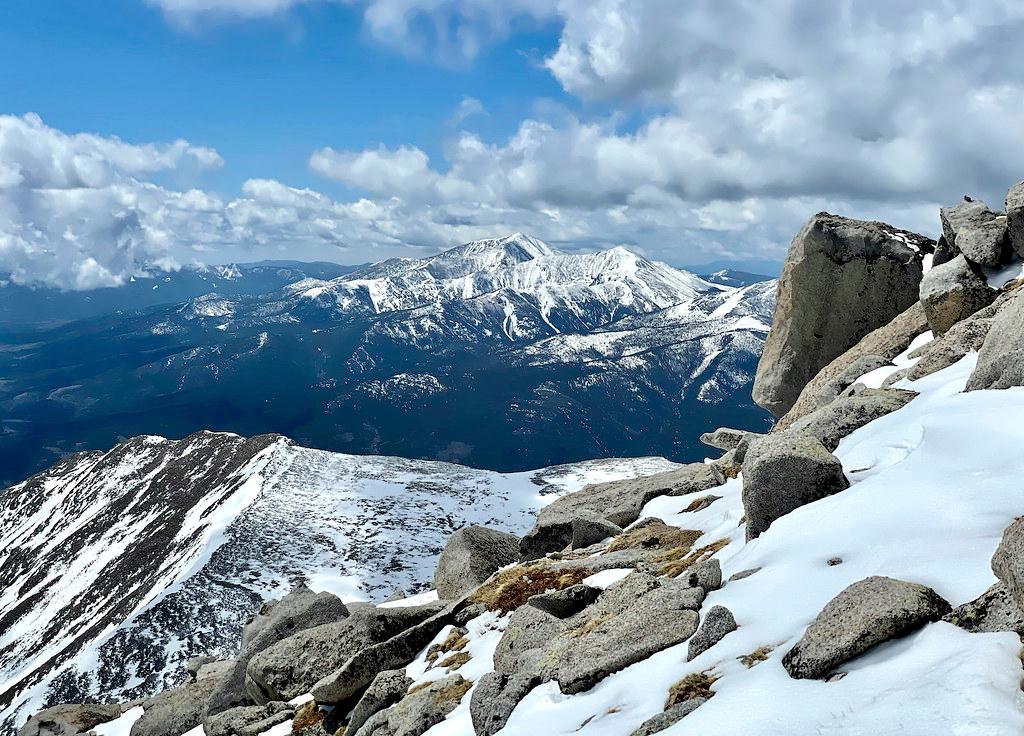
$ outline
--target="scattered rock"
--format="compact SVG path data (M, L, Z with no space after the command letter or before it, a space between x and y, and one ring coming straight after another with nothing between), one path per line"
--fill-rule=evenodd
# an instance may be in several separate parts
M728 582L732 582L741 580L751 576L755 574L760 571L761 567L756 567L739 571L728 578Z
M957 251L972 262L983 266L997 266L1007 257L1009 248L1006 219L989 209L986 203L976 200L962 202L953 207L940 209L940 217L943 229L943 236L947 243L952 243Z
M478 681L470 701L470 714L476 736L492 736L504 727L516 706L541 682L539 676L533 672L508 675L495 672L489 672L481 677Z
M602 593L601 589L582 584L578 584L559 591L554 591L533 596L528 600L528 604L560 619L568 618L578 613L588 606L595 602Z
M959 250L953 245L949 243L943 234L937 241L933 257L932 266L937 266L947 262L960 255Z
M961 255L949 262L932 268L925 276L921 283L920 298L932 332L941 336L960 321L991 304L997 296L997 291L988 286L984 277Z
M873 576L852 584L829 602L809 626L800 640L783 658L782 663L791 677L802 679L823 679L840 665L856 657L879 643L901 637L927 623L941 618L951 611L949 603L929 587L885 577Z
M1024 614L1004 583L999 582L992 586L976 599L958 606L950 613L943 617L943 620L971 632L980 633L1013 632L1024 637Z
M773 521L804 505L849 488L839 460L826 449L818 439L803 433L788 431L763 437L753 442L744 463L742 499L746 520L746 535L748 540L757 537L769 527Z
M118 718L121 714L121 706L114 704L61 704L43 710L33 715L19 731L17 736L70 736L87 732L95 726Z
M273 702L260 706L243 706L230 709L204 719L203 728L205 736L258 736L277 725L291 721L295 714L294 708L286 703L280 702Z
M796 420L829 403L839 396L863 374L875 368L890 364L892 360L905 351L916 337L930 328L923 308L919 301L915 301L909 308L886 325L871 332L851 348L827 365L805 386L793 408L775 424L773 432L783 431L791 426Z
M407 693L413 683L412 679L408 677L403 669L383 671L376 676L353 709L348 719L347 730L355 734L370 717L400 701Z
M646 721L638 728L632 732L630 736L650 736L665 730L681 720L706 702L705 698L693 698L672 706L662 713L656 715Z
M978 356L977 364L966 385L966 391L986 389L1001 389L1024 385L1024 330L1020 329L1024 322L1024 290L1017 290L1002 305L993 319L987 335Z
M305 629L341 620L348 616L349 610L340 598L329 593L315 593L303 584L300 584L280 600L268 602L244 629L239 654L232 667L210 700L209 714L215 714L231 708L255 703L246 691L246 670L251 659L274 644ZM264 703L275 698L260 701Z
M713 606L707 613L699 628L689 641L687 661L692 660L716 644L729 633L738 629L732 612L722 606Z
M598 514L589 515L573 519L571 526L571 547L575 550L586 548L622 533L622 528L602 518Z
M209 711L212 697L217 693L216 689L230 672L235 664L233 660L225 660L205 665L199 668L195 681L189 681L177 689L166 691L141 703L144 710L143 716L134 723L130 731L130 736L166 736L170 734L183 734L201 724Z
M623 529L637 520L644 506L652 498L662 495L684 495L718 486L725 482L725 477L718 467L702 463L693 463L673 470L635 479L609 482L590 485L577 492L566 495L541 509L535 526L520 542L521 559L527 560L539 558L550 552L561 551L573 543L573 520L600 518Z
M444 719L458 706L462 698L473 684L456 674L441 680L432 682L412 691L397 704L389 709L381 711L365 722L361 728L354 732L354 736L419 736Z
M831 403L803 417L792 424L790 431L806 433L818 439L829 452L835 451L842 439L861 427L883 416L902 408L916 396L916 392L892 388L864 389L852 395L838 398Z
M711 558L697 563L690 568L687 575L687 582L689 586L694 587L698 586L709 592L720 588L722 583L722 573L720 563L717 558Z
M1020 517L1010 524L1004 531L1000 542L991 560L992 571L1005 586L1016 601L1019 608L1024 612L1024 517Z
M1012 248L1019 256L1024 257L1024 182L1019 182L1009 189L1005 202L1009 240Z
M993 322L992 318L1003 301L1006 295L1002 295L992 305L957 323L945 334L923 346L908 357L917 358L916 363L907 369L905 375L910 380L917 380L956 363L968 353L980 351Z
M781 275L773 321L754 380L753 401L779 417L789 412L810 380L822 369L872 331L887 324L916 301L923 272L922 257L934 249L935 241L880 223L854 220L823 213L814 216L792 241Z
M434 576L434 584L440 598L447 600L455 600L479 586L500 568L518 561L519 555L519 538L514 535L477 525L462 527L452 534L440 556Z
M728 428L720 428L710 433L705 433L700 436L700 441L706 445L714 448L728 451L736 449L742 440L753 433L748 431Z

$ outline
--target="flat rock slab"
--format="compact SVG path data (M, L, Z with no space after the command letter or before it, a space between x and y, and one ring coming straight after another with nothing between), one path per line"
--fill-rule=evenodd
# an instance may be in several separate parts
M853 395L838 398L831 403L800 419L792 424L791 431L808 433L819 440L825 448L831 452L837 448L841 440L856 430L879 418L902 408L916 396L916 392L892 388L866 389Z
M808 627L800 641L783 657L782 663L790 676L799 679L824 679L838 667L880 643L903 636L929 622L938 620L950 612L951 606L932 589L922 585L880 576L873 576L852 584L830 601Z

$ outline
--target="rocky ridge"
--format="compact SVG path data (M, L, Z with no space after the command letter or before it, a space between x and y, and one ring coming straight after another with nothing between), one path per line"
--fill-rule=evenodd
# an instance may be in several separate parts
M222 722L244 735L464 736L523 733L647 736L652 734L953 733L1017 734L1024 726L1020 689L1024 530L1019 490L1024 386L1018 362L1024 290L1018 289L1024 249L1013 229L1022 184L1010 191L1006 216L975 206L942 210L943 237L937 244L884 225L818 214L796 238L780 286L773 327L781 332L758 377L765 402L784 416L767 435L721 429L706 436L723 456L634 479L593 484L546 504L514 552L507 538L472 530L452 536L436 576L448 600L408 599L368 607L334 606L337 620L296 630L273 626L278 610L303 611L316 597L300 588L253 620L248 627L280 638L246 663L243 683L220 676L221 703L246 702L225 709L201 695L182 696L172 734L220 734ZM960 258L994 292L986 303L961 298L962 281L951 281L944 301L930 273ZM121 705L123 714L96 733L146 734L151 713L165 721L167 696ZM23 736L42 733L41 724L95 713L65 708L29 720ZM178 694L219 676L230 661L195 663L193 679ZM844 283L829 292L801 263L808 259ZM278 672L285 687L267 688L268 676ZM833 325L836 337L825 346L819 337Z

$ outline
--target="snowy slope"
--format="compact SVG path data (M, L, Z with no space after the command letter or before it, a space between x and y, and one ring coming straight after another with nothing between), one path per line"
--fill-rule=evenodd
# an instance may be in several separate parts
M395 590L414 591L431 578L437 554L452 531L466 523L483 523L520 532L529 527L544 495L573 491L590 482L656 472L673 466L661 459L607 460L515 474L500 474L447 464L380 457L343 455L299 447L276 435L244 439L234 435L204 432L181 441L137 437L106 452L73 456L40 475L0 493L0 732L47 702L81 701L90 696L128 700L178 684L187 658L200 653L231 654L237 647L242 626L266 598L279 597L299 580L349 599L382 599Z

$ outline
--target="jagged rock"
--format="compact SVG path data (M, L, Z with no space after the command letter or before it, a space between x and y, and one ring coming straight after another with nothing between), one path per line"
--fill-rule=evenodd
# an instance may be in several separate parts
M789 431L806 433L818 439L829 452L835 451L842 439L861 427L883 416L902 408L916 396L916 392L892 388L864 389L852 395L842 397L794 422Z
M773 521L804 505L849 488L839 460L826 449L818 439L804 433L788 431L763 437L753 442L743 465L742 500L746 518L746 536L748 540L757 537L769 527Z
M572 694L586 691L610 674L643 660L664 649L686 640L696 631L699 620L696 610L705 596L702 588L690 588L683 581L634 572L617 585L608 589L597 602L569 621L571 627L556 636L540 661L542 679L557 681L563 693Z
M310 691L318 681L343 665L359 652L388 639L436 614L443 604L433 603L421 606L389 608L372 607L353 610L349 616L341 621L306 629L271 646L252 658L246 671L246 688L251 697L259 703L274 700L289 700ZM317 702L324 704L335 702L316 695Z
M121 706L114 704L61 704L43 710L33 715L19 731L17 736L70 736L87 732L95 726L118 718L121 714Z
M652 717L631 733L630 736L651 736L665 730L681 720L702 705L707 702L707 698L693 698L671 706L663 712Z
M622 533L623 529L617 525L596 515L573 519L571 527L571 547L575 550L584 549L592 545L597 544L608 538L616 536Z
M886 325L868 334L855 345L826 366L805 386L793 408L775 424L773 432L783 431L792 425L795 421L837 398L864 373L887 364L906 350L917 336L929 329L927 318L920 302L916 302ZM879 358L885 361L878 363Z
M937 266L947 262L961 254L955 245L949 243L943 234L937 241L933 257L932 266Z
M953 244L958 252L974 263L986 266L997 266L1005 259L1008 249L1007 228L1006 219L989 209L985 203L978 200L963 201L952 208L940 208L940 217L943 229L943 236L947 242Z
M376 676L353 709L348 719L347 731L355 734L370 717L400 701L407 693L413 682L403 669L383 671Z
M756 434L748 431L728 428L717 428L714 432L708 433L703 433L700 437L700 441L706 445L717 449L726 450L734 450L746 436Z
M1013 632L1024 637L1024 612L1013 598L1005 584L999 582L992 586L976 599L963 604L954 609L942 619L972 633Z
M901 637L927 623L941 618L951 611L950 604L929 587L886 577L873 576L852 584L830 601L808 627L801 639L783 658L782 662L790 676L799 679L823 679L839 666L882 642Z
M566 630L567 626L562 620L539 608L527 604L514 611L493 655L494 670L503 674L515 674L534 671L538 668L539 662L554 638Z
M721 587L722 581L722 572L720 562L716 557L711 559L702 561L692 566L687 573L687 582L690 587L700 587L707 591L715 590Z
M961 255L949 262L933 268L925 275L920 287L920 300L927 316L930 329L937 335L942 335L957 323L991 304L997 296L997 291L989 287L983 276L976 272L975 268Z
M662 495L683 495L721 485L726 479L719 467L701 463L694 463L669 471L635 479L592 484L577 492L566 495L541 509L535 527L520 541L520 553L523 560L535 559L548 553L563 550L573 542L573 520L588 519L600 518L623 529L637 520L645 504L654 497Z
M198 671L196 680L187 682L179 688L164 692L141 703L145 713L132 725L130 736L166 736L170 734L183 734L202 723L209 709L211 699L215 694L218 686L231 670L234 663L231 659L204 665Z
M755 377L753 395L754 401L780 418L793 407L805 386L823 368L873 330L885 325L917 300L924 254L933 250L935 241L876 222L866 222L820 213L814 216L793 240L781 275L773 321Z
M1010 524L1004 531L1000 542L991 560L992 571L996 576L1007 588L1021 610L1024 610L1024 517L1020 517Z
M381 711L368 720L359 730L354 732L354 736L419 736L444 719L458 706L462 698L471 687L471 683L460 676L455 674L415 690L390 709Z
M1012 248L1019 256L1024 257L1024 180L1010 188L1005 201L1008 231L1008 237Z
M582 584L577 584L559 591L554 591L533 596L528 600L528 604L560 619L568 618L578 613L588 606L595 602L602 593L601 589Z
M713 606L707 613L703 621L697 631L690 640L688 647L687 661L692 660L716 644L729 633L737 629L737 624L730 610L722 606Z
M203 727L205 736L258 736L274 726L291 721L295 713L294 707L282 702L274 702L259 706L243 706L230 709L204 719Z
M993 320L978 356L977 364L966 384L966 391L986 389L1001 389L1024 385L1024 330L1020 329L1024 321L1024 291L1016 290L999 309Z
M194 680L198 675L199 670L204 666L217 661L217 658L212 656L197 656L189 659L186 664L186 671L189 678Z
M329 593L315 593L302 583L282 598L265 604L259 613L244 628L238 657L210 700L209 713L214 714L239 706L256 703L246 691L246 671L251 659L276 643L303 630L341 620L348 616L349 610L339 597ZM264 704L275 698L261 700Z
M464 622L462 614L466 613L468 601L464 598L447 604L433 615L417 624L411 626L392 637L356 652L336 669L315 683L310 691L318 703L329 705L346 702L370 684L379 672L403 667L413 660L445 626Z
M514 535L477 525L470 525L462 528L452 534L440 556L434 576L434 584L441 599L454 600L471 591L484 582L499 568L518 561L519 555L519 538Z
M540 676L533 672L508 675L490 671L478 680L470 702L470 714L476 736L492 736L504 727L515 708L524 697L540 683Z

